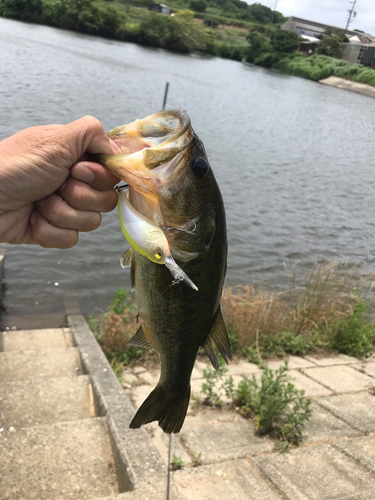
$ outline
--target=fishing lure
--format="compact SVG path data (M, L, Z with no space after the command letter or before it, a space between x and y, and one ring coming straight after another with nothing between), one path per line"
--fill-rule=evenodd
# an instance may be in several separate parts
M151 220L145 217L132 206L127 195L123 190L118 193L118 206L120 222L123 233L130 245L138 252L157 264L164 264L170 271L174 279L178 281L183 281L196 291L199 289L196 286L178 265L171 255L170 247L167 239L162 229ZM126 267L130 264L129 259L129 252L125 252L121 259L121 263L122 267Z

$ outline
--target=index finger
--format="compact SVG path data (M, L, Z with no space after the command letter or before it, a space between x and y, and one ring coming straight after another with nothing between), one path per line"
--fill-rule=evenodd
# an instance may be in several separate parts
M115 176L99 163L87 161L80 161L73 166L71 170L71 176L76 179L86 183L95 189L101 191L105 191L110 189L120 182L120 179Z

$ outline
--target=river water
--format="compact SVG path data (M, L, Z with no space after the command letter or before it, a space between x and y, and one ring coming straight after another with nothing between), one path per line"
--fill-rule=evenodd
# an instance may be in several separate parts
M87 114L96 115L108 129L160 110L166 81L170 83L168 107L187 109L197 133L203 141L223 195L227 213L229 250L227 284L265 283L276 288L285 285L286 269L296 263L301 274L316 261L347 260L363 264L370 271L375 272L374 246L375 242L375 99L232 61L196 55L178 55L158 49L96 38L52 28L0 19L0 140L28 126L51 123L66 123ZM120 269L119 259L127 245L120 230L117 213L104 214L102 224L97 231L81 235L77 246L69 250L44 249L32 246L6 246L6 281L8 288L6 301L11 315L63 311L63 293L77 300L86 315L106 308L116 289L122 286L129 289L129 270Z

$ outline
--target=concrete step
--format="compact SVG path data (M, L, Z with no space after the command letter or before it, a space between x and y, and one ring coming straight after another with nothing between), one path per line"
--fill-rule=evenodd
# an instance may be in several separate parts
M30 427L44 424L90 418L95 416L95 411L90 381L87 375L76 377L41 378L0 383L0 427L8 430L12 427L16 429L24 427Z
M76 376L81 374L81 364L79 351L76 347L64 348L66 349L35 350L4 352L0 352L0 382L23 380L44 377L67 377Z
M29 330L7 331L0 332L0 351L8 352L13 351L38 350L53 349L57 349L69 347L73 347L73 338L69 328L47 328L49 329Z
M3 320L3 327L12 330L40 329L47 328L61 328L67 326L66 311L63 312L55 313L15 315L7 315Z
M5 430L0 433L0 496L2 500L66 500L70 499L79 500L86 500L109 496L118 492L115 468L108 431L107 423L105 418L95 418L76 421L46 425L11 431Z

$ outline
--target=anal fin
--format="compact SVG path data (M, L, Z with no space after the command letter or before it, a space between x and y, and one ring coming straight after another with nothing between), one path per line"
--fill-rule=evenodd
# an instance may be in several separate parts
M151 348L152 346L148 340L147 339L144 332L143 325L144 324L142 324L137 331L133 337L129 340L128 345L133 346L143 347L147 348Z
M228 362L228 358L232 361L232 355L231 348L225 324L224 323L220 307L217 312L215 320L213 325L206 340L202 346L205 349L206 353L215 369L219 367L217 356L214 349L214 343L224 359L227 364Z
M121 267L123 268L130 267L132 262L132 248L131 248L125 252L122 256L120 260Z

